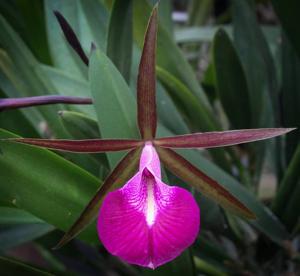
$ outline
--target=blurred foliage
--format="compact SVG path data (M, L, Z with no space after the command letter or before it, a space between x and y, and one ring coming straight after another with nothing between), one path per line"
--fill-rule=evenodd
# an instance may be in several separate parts
M158 135L162 136L189 132L242 128L274 127L299 127L292 134L274 140L209 151L182 151L185 157L237 196L256 213L258 219L254 221L243 220L226 212L213 202L195 193L202 211L201 233L195 245L174 261L154 271L130 266L107 254L98 241L94 225L90 226L75 240L59 251L50 251L63 233L59 231L68 229L78 216L109 171L123 155L113 153L93 155L56 154L29 146L8 144L0 140L0 253L0 275L37 275L41 274L70 275L213 275L268 275L299 274L300 246L300 146L299 142L300 134L300 57L299 0L269 0L262 1L246 0L162 0L159 9L160 19L157 50L157 101L159 117ZM0 138L19 136L29 137L86 138L107 137L134 138L138 135L135 119L135 87L141 48L148 17L155 0L14 0L0 2L0 98L56 94L74 96L93 97L95 106L73 106L59 105L30 108L0 113ZM53 13L57 9L68 21L77 35L87 56L91 57L91 43L95 44L98 49L88 69L67 42ZM167 171L169 177L175 184L179 180ZM259 190L272 190L276 191L263 195ZM178 18L183 13L185 20Z

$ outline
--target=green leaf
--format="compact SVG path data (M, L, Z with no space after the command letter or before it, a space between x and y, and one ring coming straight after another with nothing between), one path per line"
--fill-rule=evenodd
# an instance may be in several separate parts
M85 51L86 52L90 51L91 43L92 42L96 43L98 47L102 47L104 50L104 43L106 34L107 14L106 10L99 1L89 0L91 1L75 1L71 6L67 1L53 0L45 0L45 6L46 22L48 39L51 55L55 66L71 74L76 77L80 77L85 78L87 69L85 65L72 48L68 44L62 33L61 29L53 13L56 10L60 12L66 19L77 35ZM97 31L95 31L95 24L99 24L97 26Z
M132 0L115 0L112 8L109 26L107 42L107 55L115 65L128 84L130 79L131 65L133 36L132 31Z
M29 6L28 3L21 0L22 1L15 1L17 8L20 12L22 17L22 21L24 22L24 29L20 32L25 38L25 40L28 44L37 58L42 62L46 63L50 63L50 59L49 50L47 43L47 39L46 34L44 17L43 10L43 1L32 1Z
M157 75L159 79L166 88L166 90L179 110L185 118L189 125L191 129L195 130L199 129L207 131L208 130L215 130L219 128L219 127L215 120L207 109L197 97L190 91L188 87L177 78L169 72L160 67L156 67Z
M78 139L97 139L101 138L101 137L97 121L89 117L84 114L77 112L64 110L59 112L60 118L61 119L63 124L66 129L71 135L73 138Z
M292 126L297 128L294 132L287 136L286 143L286 158L288 163L289 163L298 145L300 138L300 117L294 115L298 113L300 104L300 77L299 79L300 71L300 58L297 54L288 40L288 38L283 33L282 44L282 106L282 117L284 126Z
M35 128L22 113L20 110L12 110L9 112L1 112L0 115L0 128L2 128L7 129L17 134L22 136L33 137L38 137L38 133L36 129Z
M0 233L1 244L0 245L0 252L4 252L10 249L25 243L36 239L48 233L53 230L54 230L54 227L48 224L44 223L28 223L24 224L20 224L11 226L7 226L5 227L1 226Z
M38 223L42 223L42 220L41 220L29 213L23 210L16 208L4 207L0 207L0 224L13 224Z
M300 193L299 176L296 183L299 185L295 185L293 192L289 197L289 200L285 203L287 203L286 207L282 216L282 221L291 232L298 226L299 226L299 218L300 198Z
M178 109L184 116L190 127L193 131L198 130L207 131L211 131L218 130L219 126L212 116L210 112L207 111L207 109L185 85L179 80L168 72L161 68L157 66L157 75L161 82L165 85L166 89L170 96L173 100ZM213 156L216 162L222 167L228 171L231 171L223 149L214 149L209 151Z
M99 49L92 54L90 60L89 75L91 91L98 120L99 128L103 139L104 138L134 138L138 137L138 133L136 123L136 108L134 97L122 76L121 75L111 61ZM111 168L115 165L122 155L118 154L108 154L108 158Z
M172 13L173 5L172 0L168 0L164 1L160 1L158 11L159 19L167 32L168 32L170 36L173 36L173 26ZM152 0L153 4L157 3L159 1L155 0Z
M0 69L1 67L0 74L0 86L3 92L3 97L19 97L20 95L21 88L26 86L22 80L18 75L16 66L12 62L10 58L8 57L6 52L0 50ZM18 117L23 117L19 122L27 120L29 125L31 125L31 129L37 134L43 135L42 130L38 126L41 121L43 121L43 117L40 112L38 108L32 109L23 109L18 111L10 112L12 114L19 113ZM17 123L15 122L7 128L9 129ZM35 137L36 135L31 136Z
M95 43L97 47L104 51L106 49L107 35L109 16L108 12L105 7L100 1L96 0L79 0L79 12L83 14L83 19L80 23L80 27L82 27L84 21L87 24L86 28L82 29L79 36L85 36L89 33L90 39L86 37L82 37L82 41L88 43L87 46L90 47L90 43L93 42Z
M0 26L1 30L0 35L0 43L7 52L12 60L13 64L17 70L17 71L4 72L18 91L22 96L35 96L52 93L53 89L48 81L37 74L35 70L37 69L38 63L32 54L20 38L8 24L2 16L0 16ZM59 106L51 107L46 107L40 108L40 111L56 135L63 137L65 132L61 124L56 120L56 112L59 108ZM2 66L1 70L5 70Z
M17 144L9 142L0 141L0 146L1 150L0 159L1 172L0 177L0 182L7 185L1 185L0 192L0 201L10 203L33 214L33 215L62 230L66 230L75 220L83 208L93 195L101 182L90 174L55 154L45 150L26 145ZM95 240L96 234L95 227L90 227L84 232L82 237L88 240ZM0 130L0 138L6 138L15 137L14 135L4 130Z
M217 26L185 27L178 28L175 32L175 39L177 43L183 43L206 42L211 42L213 39L217 31L221 28L226 31L227 35L231 38L233 38L233 29L231 25L217 25ZM278 39L280 35L280 31L279 27L275 26L266 25L262 25L262 30L269 44L275 44Z
M251 114L251 127L269 127L275 124L275 120L272 108L274 109L278 107L276 101L278 94L278 87L274 65L271 54L264 36L256 19L255 13L251 6L252 0L243 1L235 0L232 3L234 30L234 42L243 67L245 72L249 95Z
M298 146L290 163L288 167L280 184L279 189L274 200L272 204L272 208L275 214L277 214L282 220L288 224L291 228L296 221L298 216L298 208L294 209L291 207L296 207L297 199L299 202L299 192L297 188L299 185L299 181L300 175L299 177L300 157L300 143ZM291 216L295 219L292 221ZM297 213L296 218L295 213Z
M248 0L246 1L232 0L232 8L234 32L234 44L238 54L245 73L249 94L249 102L251 113L251 128L266 127L270 127L279 126L279 109L278 96L279 90L276 72L271 54L265 38L257 21L254 9L254 0ZM255 178L258 179L261 172L267 146L264 142L254 146L255 157ZM281 156L279 150L281 149L280 140L276 139L276 150L274 147L271 151L273 155L272 160L277 166L276 170L278 175L281 175L282 165Z
M281 245L283 241L288 238L288 234L285 228L269 209L257 200L253 194L245 189L237 180L228 174L195 151L183 150L177 151L194 165L200 168L206 174L217 181L225 188L236 197L252 210L256 215L258 219L250 221L251 225L252 224L273 241Z
M181 51L178 47L173 39L170 35L164 28L163 24L159 24L158 38L157 49L157 65L165 70L169 72L177 78L189 88L191 92L197 96L198 100L205 106L210 110L210 107L207 99L201 87L200 86L192 69L184 57ZM144 38L144 34L147 26L147 20L149 17L151 11L151 7L146 0L134 0L134 37L141 49L143 42Z
M47 272L28 265L15 260L4 257L0 257L0 265L2 273L3 276L17 275L28 276L34 276L34 275L38 276L43 275L47 276L54 275Z
M300 2L297 0L292 0L288 1L282 0L272 0L272 2L274 9L276 13L279 18L280 22L286 33L294 48L297 52L298 54L299 59L300 57L300 44L299 21L299 16L298 12L300 9Z
M40 65L39 68L42 72L49 80L53 86L55 92L65 96L88 97L92 97L89 89L89 83L85 79L73 76L68 72L49 66L44 65ZM88 106L86 105L80 105L76 106L68 106L68 109L74 111L79 111L84 113L94 119L96 118L95 110L93 105Z
M213 44L213 59L215 70L217 91L218 91L222 104L229 119L234 128L251 128L251 113L249 103L249 94L246 79L243 68L229 37L224 30L220 29L215 36Z

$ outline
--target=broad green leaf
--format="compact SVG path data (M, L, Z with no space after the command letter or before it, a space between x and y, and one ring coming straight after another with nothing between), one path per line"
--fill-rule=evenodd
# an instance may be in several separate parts
M296 184L292 194L290 196L289 194L289 199L285 208L284 212L282 216L282 221L291 232L299 226L299 218L300 198L300 193L299 176L296 181L297 185ZM298 159L300 159L299 156Z
M4 257L0 257L0 265L2 273L5 271L6 274L1 274L4 275L8 275L6 276L13 275L32 276L40 276L42 275L47 276L54 275L44 271L43 271L39 269L28 265L18 261Z
M17 8L20 12L22 19L24 23L24 29L20 33L24 37L26 42L36 57L42 62L46 63L50 63L50 57L46 34L44 17L43 10L43 1L37 0L39 1L32 1L29 6L26 1L15 1Z
M157 66L157 71L158 77L165 86L168 93L173 100L178 109L183 115L193 132L198 130L206 131L214 131L220 128L218 124L215 120L207 110L207 109L185 85L179 80L168 72L161 68ZM225 151L222 149L216 150L214 149L210 151L214 158L217 163L228 171L230 171L229 165L227 160L225 156Z
M292 0L288 1L282 0L274 0L270 1L272 2L274 9L276 13L279 18L280 22L286 33L294 48L297 52L299 59L300 57L300 36L298 25L299 27L299 19L298 12L300 9L300 2L297 0Z
M106 49L107 35L109 16L108 12L105 7L100 1L96 0L79 0L79 12L83 14L83 19L80 23L80 29L84 23L88 26L85 28L80 30L80 36L82 36L82 41L88 43L86 47L90 47L90 43L93 42L95 43L97 47L104 51ZM90 36L89 40L86 36L88 32Z
M94 120L84 114L77 112L64 110L59 112L60 118L61 119L64 126L74 139L98 139L101 137L98 125L96 120Z
M228 36L225 31L221 29L216 33L213 44L213 59L215 71L217 91L218 91L222 104L231 123L236 128L251 128L251 115L249 103L249 94L245 75L243 69L236 52Z
M54 14L54 11L58 11L64 16L75 32L78 36L80 42L85 42L81 35L81 27L85 30L85 26L81 19L82 19L82 14L81 9L79 6L78 0L74 0L72 6L68 1L52 0L45 0L44 3L46 24L48 41L52 60L55 66L61 69L66 71L74 76L79 77L84 77L85 75L86 67L81 60L77 55L73 49L69 46L67 41L64 36L57 20ZM90 47L91 40L89 36L89 41L86 41ZM83 50L87 50L85 46Z
M5 224L9 225L14 224L36 223L41 223L44 222L31 214L23 210L16 208L4 207L0 207L0 224Z
M4 71L7 77L17 89L20 96L33 96L49 94L53 91L53 89L47 79L37 75L35 71L39 63L37 61L21 39L8 24L4 18L0 15L0 43L7 52L17 70L17 74L11 71L8 73ZM56 135L63 137L65 132L61 124L56 120L56 112L59 108L59 106L51 107L43 107L39 110ZM25 85L20 86L20 82Z
M169 96L172 98L177 108L182 114L185 119L188 123L191 129L196 130L215 130L219 128L218 124L212 116L208 111L206 107L197 98L191 91L188 87L177 78L169 72L160 67L156 67L157 76L164 86L165 86Z
M173 39L170 35L164 28L163 24L159 24L157 54L157 65L165 70L169 72L177 78L187 86L193 94L195 94L198 100L199 101L210 110L210 107L207 99L201 87L200 86L192 69L184 57L181 51L177 46ZM151 11L151 7L146 0L134 0L134 37L140 47L142 47L143 41L148 19Z
M234 44L238 54L245 73L249 94L249 101L251 113L251 128L264 127L270 127L279 126L279 118L278 109L279 111L278 95L279 91L277 77L272 57L265 38L257 21L254 9L253 0L242 1L236 0L232 0L232 8L234 32ZM258 179L261 172L267 145L262 142L254 148L256 157L255 172L256 181ZM279 151L281 147L280 140L276 140L276 150L274 147L271 151L273 155L272 160L277 165L276 172L280 175L282 168Z
M185 27L178 28L175 32L175 39L177 43L183 43L206 42L211 42L213 39L217 31L221 28L226 31L226 32L231 39L233 36L233 29L231 25L217 25L217 26ZM276 44L277 40L280 35L280 29L278 26L262 25L262 30L269 44Z
M175 134L181 134L188 133L189 129L183 118L174 104L174 103L168 94L166 90L160 82L158 82L157 85L157 96L156 94L157 102L157 106L158 120Z
M21 88L25 86L24 82L21 79L17 74L17 69L13 64L10 58L8 57L6 52L0 50L0 66L3 71L2 73L0 69L0 87L3 92L3 98L10 97L19 97L20 93L19 92ZM20 114L19 117L25 117L21 120L27 120L28 122L34 129L37 134L43 135L42 129L38 128L39 123L43 121L43 117L40 112L38 108L32 109L24 109L17 111L12 112L12 114L17 112ZM15 121L8 129L16 124ZM31 136L35 138L35 135ZM21 121L16 121L19 122Z
M286 157L288 163L291 159L298 145L300 138L300 117L294 115L298 113L300 104L300 77L299 79L300 71L300 58L297 54L288 40L288 38L283 33L282 44L282 72L281 70L282 78L282 122L284 126L292 126L297 128L294 132L287 136L286 141Z
M130 80L131 65L133 36L132 31L132 0L115 0L111 13L109 25L108 35L107 42L107 55L115 65L123 76L128 84Z
M39 69L49 80L53 86L55 92L61 95L69 96L86 97L91 97L91 95L88 82L82 78L75 77L69 73L57 68L52 67L44 65L39 65ZM79 105L77 106L68 106L68 109L71 110L83 112L94 119L96 118L95 110L93 105L88 106L86 105Z
M277 102L278 90L275 70L271 54L263 34L258 23L253 9L251 4L252 0L243 1L233 0L232 5L234 29L234 42L243 67L245 72L249 95L251 114L251 127L269 127L276 123L272 109L277 107Z
M173 23L172 14L173 4L172 0L159 1L155 0L151 0L152 4L159 3L158 13L159 17L159 19L167 32L169 33L172 38L173 35Z
M10 142L0 141L0 146L1 150L0 159L1 172L0 177L0 182L7 184L0 187L0 201L11 203L15 206L25 210L37 217L62 230L66 230L75 220L86 204L94 194L101 181L91 175L82 169L76 166L55 154L46 150L35 148L31 146L18 144ZM82 237L88 240L95 240L96 234L95 227L90 227L84 232ZM4 130L0 130L0 139L14 137L14 135Z
M91 92L93 99L98 120L98 123L102 138L134 138L138 137L138 133L136 123L136 108L134 97L122 76L121 75L113 64L104 53L99 50L92 53L90 60L89 76ZM122 155L118 154L108 154L108 158L111 168L115 165Z
M7 250L36 239L48 233L53 230L54 230L54 227L48 224L44 223L28 223L24 224L21 224L5 226L1 226L0 233L0 237L1 241L0 246L0 252L4 252Z
M300 156L300 144L299 144L291 160L282 180L280 184L279 189L274 200L272 204L272 208L275 214L277 214L284 222L288 222L290 226L297 221L291 222L291 216L294 216L294 213L299 213L297 208L293 209L292 207L296 207L296 203L299 198L299 193L295 191L298 191L297 186L299 186L299 178ZM297 220L297 215L296 218Z
M19 135L27 137L38 137L38 133L35 127L32 126L32 125L23 114L20 110L12 110L9 112L1 112L0 115L0 128L8 129L8 130L13 132Z

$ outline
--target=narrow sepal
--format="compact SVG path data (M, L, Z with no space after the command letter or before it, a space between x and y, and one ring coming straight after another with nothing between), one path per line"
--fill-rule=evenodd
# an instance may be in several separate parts
M24 97L18 98L6 98L0 99L0 111L12 109L22 108L42 105L55 104L92 104L92 99L90 98L70 97L66 96L54 95L49 95L45 96Z
M238 199L218 183L197 168L181 156L172 150L164 148L156 147L158 153L161 160L168 169L173 173L183 180L188 184L193 186L206 196L217 202L219 204L226 209L228 209L241 216L251 219L255 219L256 215Z
M136 171L138 167L139 159L141 151L141 148L137 148L130 151L118 164L106 179L97 191L95 195L87 205L79 217L71 227L65 234L59 242L53 249L58 249L67 243L75 237L89 225L97 216L103 198L107 193L124 184Z
M159 138L154 141L154 144L161 147L178 148L211 148L229 146L272 138L289 132L295 129L293 128L263 128L259 129L250 129L236 130L217 132L209 132L189 134L170 137Z
M15 138L13 139L6 139L9 141L37 146L45 148L57 150L62 151L76 152L81 153L95 153L99 152L120 151L131 149L140 146L143 142L138 140L116 139L92 139L80 140L48 139L21 138Z
M142 139L151 139L155 137L156 129L157 125L156 102L156 86L155 63L156 48L157 32L157 7L154 7L151 17L150 17L145 37L143 50L139 67L137 90L138 114L138 124Z
M87 66L89 62L89 60L84 51L82 47L80 42L75 33L70 25L60 12L56 11L54 11L54 13L58 21L66 39L70 45L76 52L78 55Z

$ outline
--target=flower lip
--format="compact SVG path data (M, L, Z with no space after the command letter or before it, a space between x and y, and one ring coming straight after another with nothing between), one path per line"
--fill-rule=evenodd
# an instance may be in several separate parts
M155 149L151 143L146 143L141 154L139 171L120 189L108 194L104 200L100 209L97 226L99 237L103 244L110 253L119 257L128 263L135 264L153 269L177 257L189 246L193 243L199 231L200 221L200 210L193 196L186 190L179 187L169 186L161 181L160 161Z

